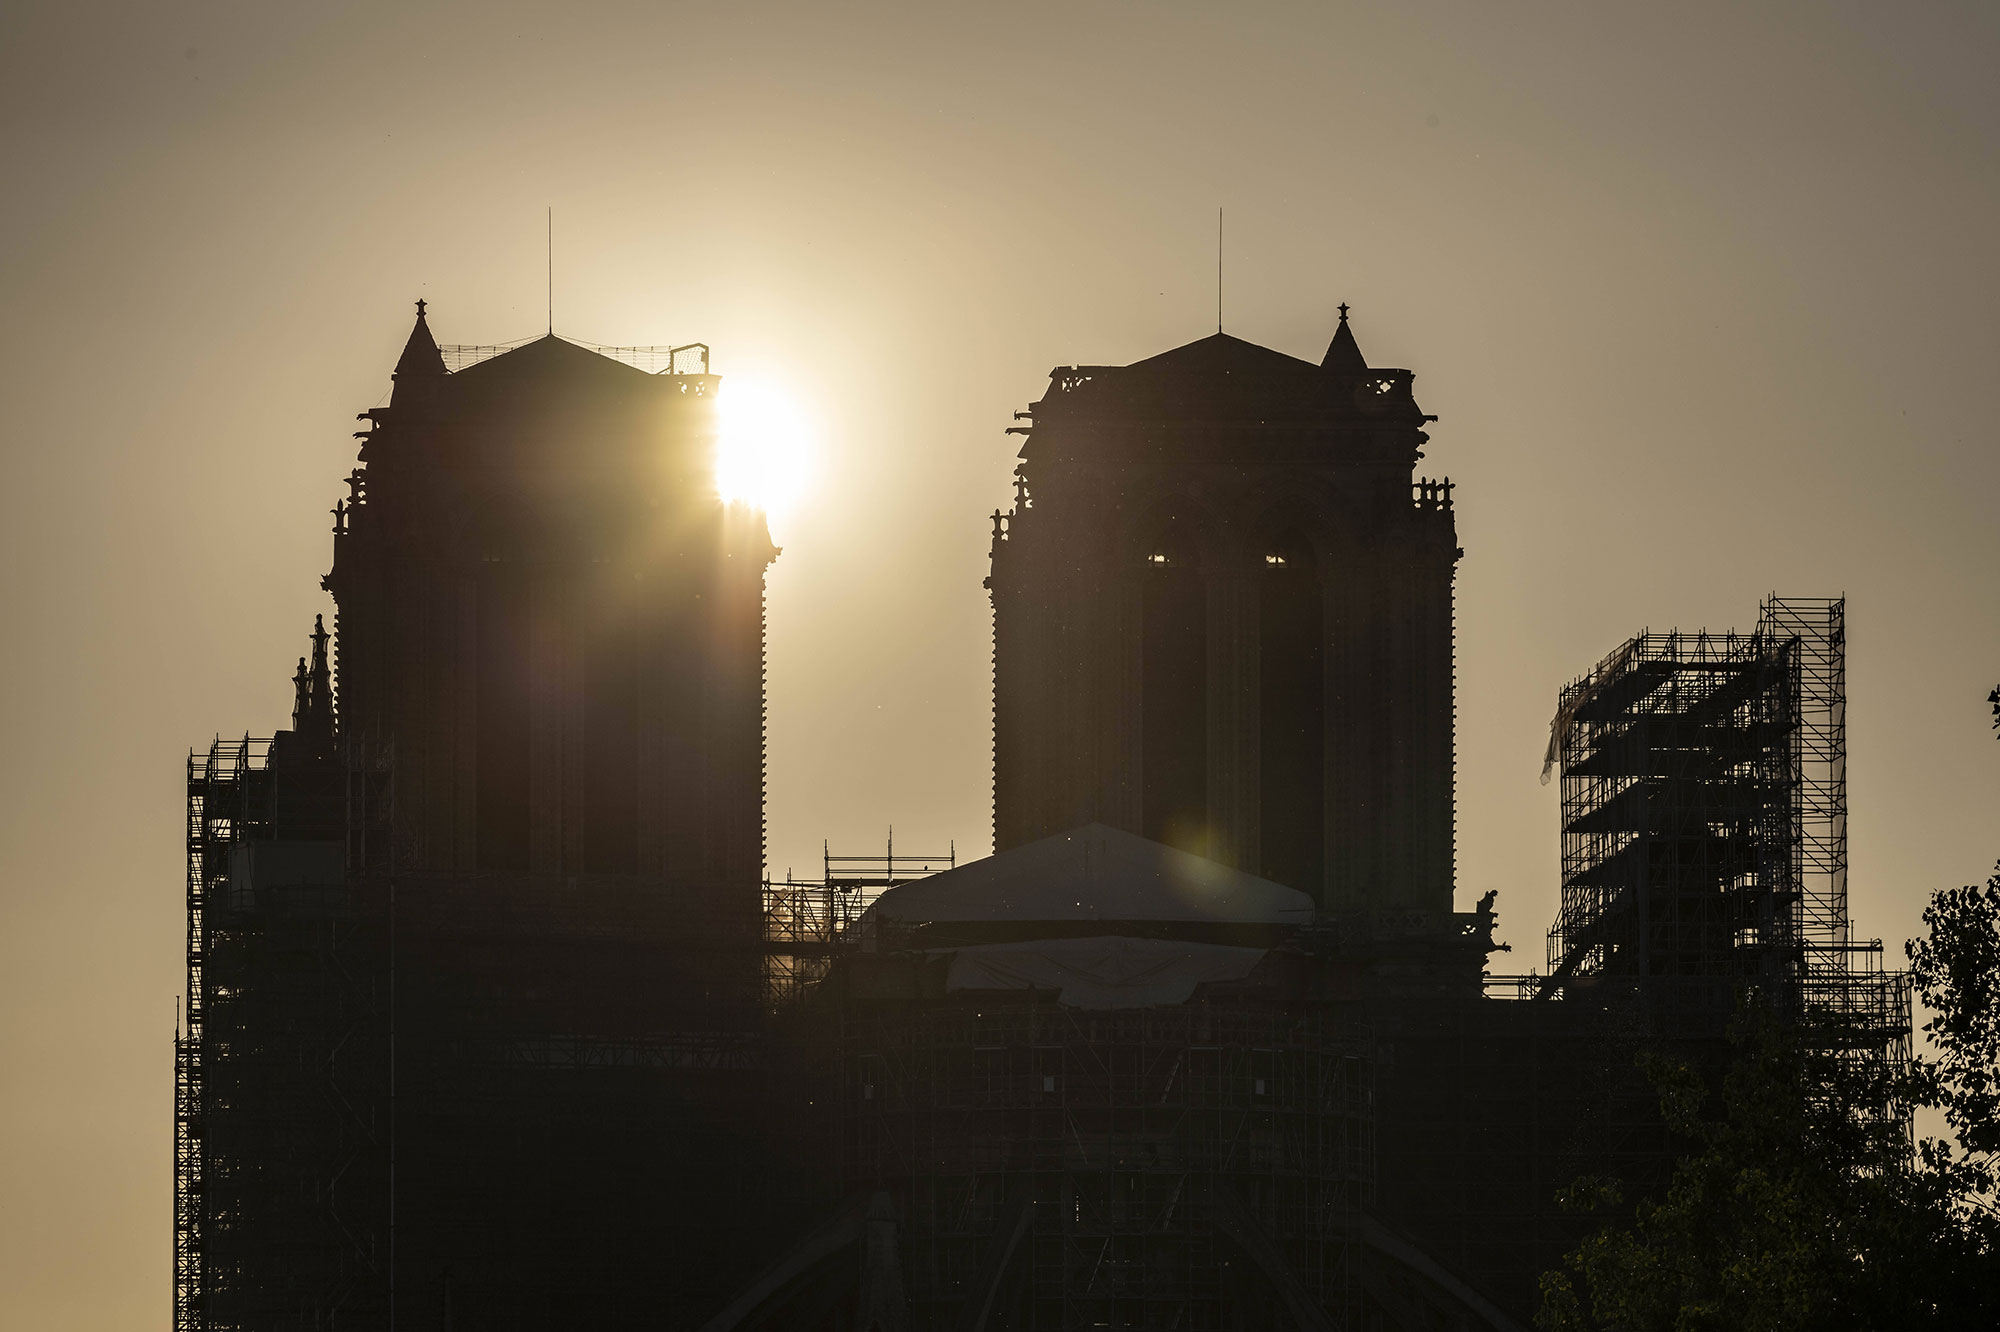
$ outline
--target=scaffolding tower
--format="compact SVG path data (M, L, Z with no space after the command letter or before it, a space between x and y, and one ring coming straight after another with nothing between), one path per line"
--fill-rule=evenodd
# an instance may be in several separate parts
M1844 600L1771 597L1763 601L1755 633L1641 633L1563 690L1549 748L1562 771L1562 900L1548 939L1549 976L1536 989L1540 998L1587 988L1643 994L1660 1025L1688 1034L1720 1034L1743 989L1754 989L1782 1013L1806 1020L1849 1055L1891 1067L1909 1058L1908 978L1883 968L1880 941L1855 942L1847 903Z
M1593 976L1786 983L1798 973L1800 938L1790 771L1796 729L1796 648L1768 644L1755 634L1641 634L1564 692L1558 719L1562 773L1562 901L1548 940L1551 985Z
M1787 644L1794 650L1798 680L1797 724L1791 743L1792 808L1795 837L1793 868L1800 898L1801 1002L1815 1029L1841 1061L1885 1078L1906 1066L1911 1056L1911 991L1908 973L1886 968L1880 939L1855 940L1848 908L1847 794L1845 732L1845 599L1768 598L1761 603L1758 634L1767 644Z
M1843 970L1852 932L1847 906L1844 599L1783 599L1767 597L1760 607L1758 639L1768 646L1784 645L1796 655L1796 724L1791 736L1789 762L1795 840L1794 867L1800 898L1800 939L1807 971Z

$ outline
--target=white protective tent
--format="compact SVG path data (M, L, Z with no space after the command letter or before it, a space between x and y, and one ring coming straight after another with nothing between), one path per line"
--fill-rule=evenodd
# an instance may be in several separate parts
M1093 823L885 891L868 912L880 920L908 925L930 922L1033 921L1162 921L1300 925L1311 919L1314 904L1307 894L1105 825Z
M1260 947L1118 933L1118 924L1162 923L1284 926L1309 922L1314 908L1307 894L1101 824L1091 824L886 891L862 918L863 936L873 940L880 925L908 927L941 922L1052 926L1049 936L926 950L948 955L947 991L1042 989L1057 991L1061 1004L1093 1010L1186 1003L1200 983L1246 978L1268 950ZM1076 938L1076 922L1104 922L1105 933Z

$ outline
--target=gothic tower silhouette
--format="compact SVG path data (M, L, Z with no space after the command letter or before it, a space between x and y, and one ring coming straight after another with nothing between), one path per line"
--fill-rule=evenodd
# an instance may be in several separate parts
M681 1316L757 1260L737 1239L771 1204L753 1121L771 1095L753 1049L762 1009L763 588L774 549L761 513L717 496L718 383L705 363L654 373L553 336L502 352L438 348L420 303L387 406L363 413L359 465L334 513L333 635L319 624L295 678L293 728L266 741L221 742L189 765L188 1029L176 1044L176 1328L630 1328ZM690 1270L664 1297L651 1275L663 1252ZM700 1197L700 1212L659 1202Z
M990 586L995 614L995 840L1001 850L1094 820L1182 847L1311 893L1325 909L1450 909L1453 880L1452 578L1458 557L1450 485L1416 477L1430 418L1415 403L1411 371L1368 367L1342 306L1337 331L1318 365L1220 333L1128 366L1062 366L1013 432L1024 435L1014 508L995 515Z
M635 874L724 889L754 929L762 854L762 601L765 569L775 556L761 513L715 499L716 376L649 374L552 335L449 375L420 308L386 408L374 409L336 530L335 562L325 584L339 605L335 660L343 733L350 742L394 758L399 851L407 868L481 873Z

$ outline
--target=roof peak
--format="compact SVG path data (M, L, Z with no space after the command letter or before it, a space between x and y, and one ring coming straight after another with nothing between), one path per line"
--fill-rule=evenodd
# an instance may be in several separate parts
M1218 356L1235 365L1272 365L1289 362L1296 367L1310 367L1312 363L1226 332L1217 332L1117 368L1136 369L1143 367L1176 367L1191 364L1216 364Z
M655 376L627 359L609 354L595 345L578 341L560 334L548 333L530 338L461 367L453 376L472 375L477 380L509 373L547 373L556 367L577 367L599 362L618 367L620 371L649 378Z
M1339 323L1321 364L1324 369L1340 373L1365 373L1369 367L1359 348L1349 322L1349 306L1344 301L1338 306Z
M871 909L877 918L904 921L1168 921L1255 924L1301 924L1312 916L1312 898L1294 889L1109 825L1091 823L1011 848L884 892Z
M420 298L416 301L417 313L416 321L392 375L393 380L401 381L407 378L442 377L446 372L442 355L427 323L426 313L427 301Z

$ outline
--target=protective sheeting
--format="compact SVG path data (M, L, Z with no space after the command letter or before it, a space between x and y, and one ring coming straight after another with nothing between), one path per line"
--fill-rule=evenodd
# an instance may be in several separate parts
M1111 936L969 946L954 951L946 979L947 991L1048 989L1058 991L1058 1003L1082 1009L1120 1009L1185 1004L1201 982L1240 980L1247 976L1268 951L1260 948Z
M1101 824L1089 824L885 892L869 910L879 918L901 923L1011 921L1180 921L1279 924L1305 924L1313 914L1312 900L1302 892Z
M1577 714L1606 684L1624 670L1639 645L1637 637L1627 641L1599 662L1586 676L1572 696L1560 706L1550 725L1550 734L1539 779L1541 785L1547 786L1558 763Z

